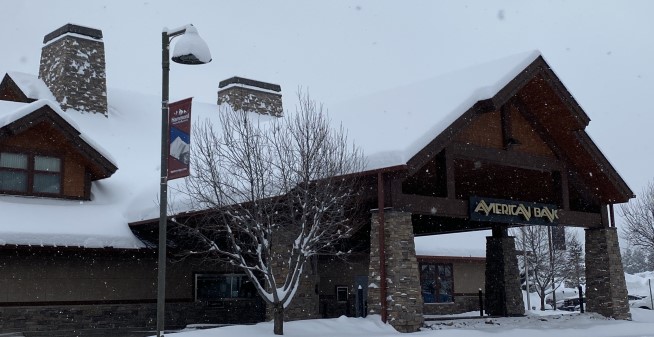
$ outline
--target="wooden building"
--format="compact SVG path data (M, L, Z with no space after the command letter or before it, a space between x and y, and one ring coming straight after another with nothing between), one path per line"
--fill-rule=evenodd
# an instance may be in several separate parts
M367 186L366 209L359 220L366 224L349 242L358 248L346 263L326 256L314 259L288 312L289 319L378 314L402 332L417 331L425 314L442 314L476 309L476 291L483 283L487 312L492 315L520 315L524 313L514 243L506 229L526 224L585 228L586 264L607 266L587 269L588 310L621 320L630 318L612 205L627 202L634 195L584 130L591 120L538 52L533 52L503 59L330 108L331 118L343 124L367 155L368 167L358 174ZM0 223L0 333L44 329L75 332L95 328L153 328L156 292L156 240L159 136L144 125L159 125L158 99L118 90L107 93L102 85L92 86L63 112L60 102L66 97L79 94L79 86L69 93L61 84L95 76L99 84L104 80L104 58L94 54L94 72L53 68L52 57L84 57L86 48L79 53L64 52L76 45L103 51L101 31L69 24L45 36L39 77L16 73L6 74L0 84L0 197L6 221ZM167 327L180 327L190 323L241 323L263 321L266 309L241 271L192 259L171 262L167 282ZM417 256L415 237L491 229L485 244L485 257ZM238 88L227 85L221 92L240 90L257 93L272 106L271 116L281 115L279 86L241 79ZM214 119L219 110L216 104L194 104L194 119ZM191 217L194 210L177 208L176 215ZM58 80L51 71L68 75Z

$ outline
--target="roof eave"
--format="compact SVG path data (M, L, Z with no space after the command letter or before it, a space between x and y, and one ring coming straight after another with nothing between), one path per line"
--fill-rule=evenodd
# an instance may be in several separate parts
M56 126L72 143L85 158L97 166L99 173L93 176L91 180L96 180L108 178L119 169L109 160L80 137L81 133L50 108L47 104L22 117L12 122L0 129L0 138L7 137L21 132L28 129L39 122L49 120L53 122Z

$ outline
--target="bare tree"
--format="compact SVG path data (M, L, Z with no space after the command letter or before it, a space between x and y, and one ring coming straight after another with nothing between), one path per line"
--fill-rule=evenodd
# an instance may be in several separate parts
M633 199L629 203L621 205L620 212L625 222L622 232L624 236L632 246L648 251L654 250L654 183L650 182L643 190L639 198Z
M186 192L196 208L210 210L202 223L194 227L186 225L186 235L192 236L197 244L192 253L226 262L243 270L255 286L259 295L273 307L274 334L283 335L284 308L288 306L298 288L305 264L310 258L319 254L347 254L338 250L338 241L350 236L357 228L351 217L359 190L355 173L363 170L363 157L361 152L350 143L344 128L333 129L322 105L317 105L308 95L298 94L299 102L296 113L279 119L272 117L225 109L221 113L219 130L208 122L195 129L192 160L193 174L186 179Z
M561 250L553 251L550 257L550 241L548 237L548 231L546 226L526 226L522 229L511 231L516 238L516 246L521 250L524 246L528 253L526 262L529 264L529 278L531 287L535 288L540 298L540 309L545 311L545 302L546 296L550 294L561 286L561 277L564 273L565 269L565 251ZM524 270L525 260L521 259L521 269Z

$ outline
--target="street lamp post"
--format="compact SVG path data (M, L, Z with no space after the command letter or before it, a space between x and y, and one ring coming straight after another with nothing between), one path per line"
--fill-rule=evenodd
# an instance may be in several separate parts
M181 36L176 45L172 60L177 63L193 65L211 62L211 56L207 45L199 36L195 27L189 25L173 30L164 29L162 33L162 103L161 108L162 118L161 127L160 204L159 231L158 258L157 317L157 337L163 337L165 312L165 297L166 257L167 211L167 195L169 140L169 115L169 86L170 56L169 47L173 38Z

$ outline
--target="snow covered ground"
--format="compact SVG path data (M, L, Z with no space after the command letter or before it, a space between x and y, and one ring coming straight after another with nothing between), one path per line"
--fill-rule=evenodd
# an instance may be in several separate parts
M582 336L605 337L654 337L654 310L631 308L632 320L627 321L608 319L597 314L548 310L544 311L530 310L525 317L491 318L464 318L478 316L478 311L448 316L427 316L425 327L421 331L405 336L464 337L489 337L493 336L512 337L547 337L551 336L562 337L578 337ZM350 318L346 317L288 322L284 324L285 336L338 337L353 337L357 336L378 337L404 335L394 330L390 325L382 324L380 316L373 315L366 318ZM186 331L172 334L179 337L229 337L233 336L246 337L274 336L272 322L266 322L253 325L230 326L203 330L191 328ZM624 274L629 294L644 295L649 293L648 279L654 278L654 271L632 275ZM530 297L532 307L539 307L539 297L533 292ZM557 291L557 297L564 296Z
M492 336L513 337L523 336L538 337L542 336L571 337L589 336L598 337L619 337L654 336L654 311L632 308L633 321L621 321L608 319L596 314L563 313L559 311L531 312L525 317L500 318L448 319L427 322L428 327L416 333L408 335L397 332L389 325L382 324L379 316L375 315L364 318L346 318L324 319L287 322L284 326L285 336L336 337L373 336L377 337L405 335L405 336L470 337L488 337ZM249 326L231 326L205 330L191 331L172 334L181 337L213 337L230 336L248 337L273 336L273 327L271 321Z

